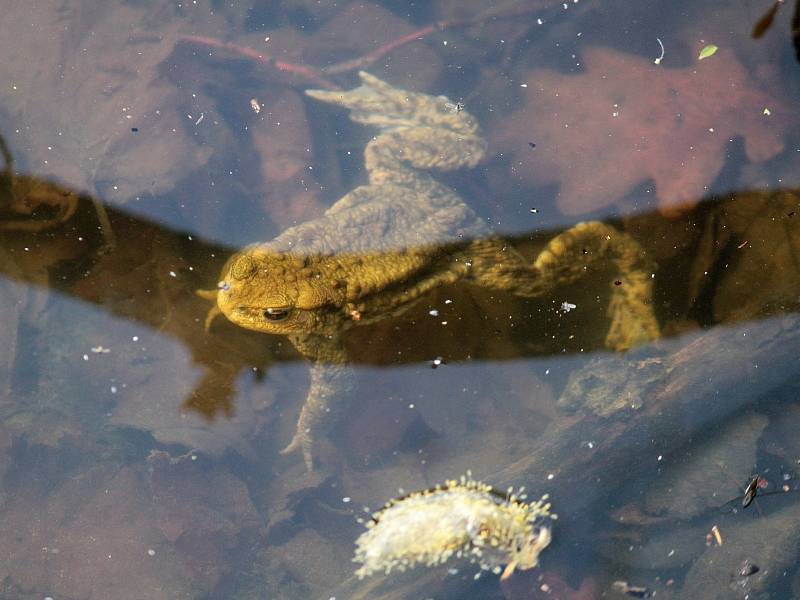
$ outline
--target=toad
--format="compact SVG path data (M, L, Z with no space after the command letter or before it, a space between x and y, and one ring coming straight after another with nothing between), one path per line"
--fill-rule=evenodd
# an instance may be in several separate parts
M347 404L352 378L341 336L346 329L398 315L433 289L460 281L525 297L541 297L560 285L576 281L597 261L612 261L616 270L609 309L610 325L605 344L619 351L655 339L660 332L651 305L652 286L649 265L640 246L630 237L601 222L583 222L553 238L532 264L490 230L487 224L450 188L436 180L430 172L476 166L487 148L476 118L445 98L395 88L368 73L360 72L361 86L346 92L307 90L312 98L347 108L353 121L378 129L364 151L368 181L346 194L317 219L291 227L271 241L246 247L226 261L217 289L198 293L215 301L206 324L220 313L236 324L252 330L287 336L299 351L311 361L311 386L298 420L295 435L283 453L301 451L307 467L312 470L314 441L331 427Z

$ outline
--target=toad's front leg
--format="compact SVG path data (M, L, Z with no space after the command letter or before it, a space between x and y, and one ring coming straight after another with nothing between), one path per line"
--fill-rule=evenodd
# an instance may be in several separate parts
M310 383L308 395L299 415L294 436L288 446L282 450L280 454L287 454L301 450L308 471L312 471L314 464L314 447L317 439L325 435L334 427L349 404L354 380L354 371L345 361L345 350L337 338L332 339L322 336L304 336L301 338L292 340L300 352L313 360L310 371Z

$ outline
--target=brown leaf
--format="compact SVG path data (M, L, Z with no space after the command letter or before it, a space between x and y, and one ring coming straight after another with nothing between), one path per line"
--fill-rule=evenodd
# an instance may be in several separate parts
M171 41L181 29L211 29L217 19L205 9L194 24L176 11L155 11L145 5L111 4L88 0L65 7L59 0L47 0L34 5L22 3L4 7L0 51L4 57L6 84L0 92L0 102L5 110L0 125L4 132L19 132L8 140L22 167L61 181L74 189L95 191L100 183L105 197L122 201L138 195L168 191L190 170L206 164L211 148L196 141L196 122L205 111L206 126L199 136L211 133L211 107L199 96L173 86L160 72L162 63L172 49ZM151 33L149 37L133 35L142 29ZM36 56L35 67L30 62Z
M560 183L558 206L566 214L580 214L597 210L616 202L645 181L654 180L661 212L671 213L701 198L724 166L728 141L737 136L744 137L747 156L753 162L765 161L783 150L784 113L780 102L754 85L749 75L731 51L722 49L711 59L681 69L654 65L650 59L598 47L588 49L583 56L584 74L568 75L540 68L526 74L525 106L502 124L495 135L495 147L511 155L512 175L529 184ZM537 152L531 153L528 143L535 136ZM761 113L768 106L773 114L768 117Z

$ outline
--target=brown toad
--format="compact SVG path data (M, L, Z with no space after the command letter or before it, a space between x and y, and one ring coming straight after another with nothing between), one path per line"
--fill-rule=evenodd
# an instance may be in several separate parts
M658 328L650 302L652 289L648 264L638 243L602 222L581 223L554 238L532 265L491 231L459 196L427 172L477 165L487 148L475 118L462 110L451 111L448 99L397 89L369 74L361 72L362 86L346 92L308 90L310 97L349 108L353 121L378 128L378 134L366 145L365 160L369 180L340 199L318 219L289 228L273 240L248 247L232 256L222 271L218 290L203 294L217 301L208 318L220 313L247 329L288 336L302 354L312 360L310 389L293 438L283 453L300 449L310 470L314 440L336 421L335 414L345 407L352 376L341 338L343 330L398 314L430 290L460 280L526 297L544 296L556 286L575 281L583 275L588 264L598 260L614 261L622 285L613 285L609 310L611 322L606 344L619 351L658 337Z

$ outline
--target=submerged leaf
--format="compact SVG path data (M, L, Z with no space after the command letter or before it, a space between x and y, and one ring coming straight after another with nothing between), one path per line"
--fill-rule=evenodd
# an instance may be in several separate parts
M585 49L581 74L565 74L546 69L527 71L520 77L537 83L522 94L523 107L491 127L492 144L497 152L508 156L508 171L499 172L495 182L499 189L508 184L499 175L527 185L559 184L558 209L569 215L586 214L616 203L642 185L655 183L655 193L662 212L670 214L683 210L708 193L728 159L730 138L743 137L748 160L762 163L782 151L791 113L777 95L767 94L730 49L718 49L715 60L677 69L653 65L651 59L599 47ZM537 152L532 153L528 144L532 130L536 131ZM773 115L765 120L761 112L768 105ZM710 122L715 124L713 134L707 130ZM539 154L539 148L558 149Z
M772 7L758 20L753 29L751 34L754 39L758 39L762 37L771 26L776 15L782 3L782 0L776 0Z

